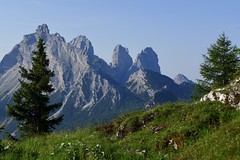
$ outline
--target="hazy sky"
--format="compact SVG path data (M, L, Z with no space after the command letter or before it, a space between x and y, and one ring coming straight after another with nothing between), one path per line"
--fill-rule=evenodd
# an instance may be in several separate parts
M85 35L92 43L95 50L95 54L102 58L108 63L111 61L112 53L114 48L117 44L121 44L129 49L131 57L135 59L137 54L146 47L152 47L158 56L162 74L168 75L172 78L180 72L193 80L200 78L199 67L203 60L201 55L206 53L209 46L215 42L221 33L225 32L234 45L235 44L240 47L240 0L0 0L0 60L6 54L10 52L14 45L20 42L25 34L33 33L40 24L46 23L50 29L50 33L60 33L68 42L79 35Z

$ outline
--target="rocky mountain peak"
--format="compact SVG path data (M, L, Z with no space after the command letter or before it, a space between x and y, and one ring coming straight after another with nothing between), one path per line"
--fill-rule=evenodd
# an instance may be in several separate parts
M43 25L39 25L36 31L37 33L44 34L49 34L49 30L47 24L41 24Z
M81 50L83 54L88 54L86 55L93 56L94 54L94 50L92 44L88 39L86 36L81 35L75 38L71 41L69 43L70 45L75 47Z
M129 53L128 49L124 47L119 44L114 48L112 58L112 63L111 61L110 65L114 72L115 76L119 82L120 81L121 81L131 66L132 66L133 62L132 58L129 54Z
M187 78L187 77L182 74L179 74L173 79L175 83L181 85L179 84L186 83L194 83L192 81Z
M68 43L64 39L60 34L50 34L47 25L43 24L38 27L36 32L24 36L24 39L18 44L6 55L0 63L0 118L8 118L6 112L6 104L12 103L12 96L19 87L19 81L20 75L18 71L20 65L28 69L31 67L31 57L32 51L36 50L37 39L40 37L44 39L47 55L50 63L49 68L54 71L55 75L51 80L56 91L51 96L51 100L58 102L62 102L62 108L54 113L53 116L60 114L64 114L64 120L59 129L68 128L74 128L79 125L84 125L88 123L95 122L106 121L116 117L118 115L128 111L139 109L143 109L145 103L154 99L156 93L160 93L160 98L163 97L163 99L170 96L165 92L171 92L176 97L183 100L188 98L189 92L188 86L181 86L174 83L172 79L160 74L160 68L158 64L158 58L156 53L150 48L145 48L138 56L134 64L127 48L117 45L113 51L113 58L110 66L103 60L95 55L92 44L86 36L78 36ZM10 124L10 130L13 128Z
M114 49L114 53L117 52L121 52L121 51L129 53L127 52L129 52L127 48L124 47L120 44L116 45L116 47Z
M151 47L148 47L146 48L139 53L134 63L135 66L142 69L146 70L150 70L156 72L161 73L160 71L160 67L158 63L158 57L156 53L155 53Z
M121 68L125 70L125 71L129 69L131 66L133 62L131 56L130 57L128 49L120 45L117 45L114 49L112 59L111 67L114 68L120 67Z

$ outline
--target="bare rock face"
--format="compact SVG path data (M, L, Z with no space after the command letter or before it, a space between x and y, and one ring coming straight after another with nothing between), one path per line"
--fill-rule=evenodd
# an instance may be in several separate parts
M138 56L134 64L127 48L117 45L114 50L113 59L110 66L105 61L94 54L94 49L90 41L86 36L79 36L68 42L58 33L52 34L49 30L47 24L39 25L34 33L25 35L20 43L14 46L12 50L4 56L0 64L0 123L5 120L9 120L6 114L6 104L12 104L13 95L20 85L18 79L20 78L19 69L19 65L29 69L31 65L32 52L36 50L36 45L39 38L43 38L45 45L45 50L50 63L49 68L54 71L55 75L51 80L55 91L50 96L51 102L62 102L62 108L54 112L52 116L64 115L64 119L59 129L74 129L79 126L89 123L98 123L108 121L125 112L144 108L145 103L151 102L151 99L161 99L156 102L166 102L166 97L170 97L173 95L179 99L185 99L189 94L183 94L190 87L178 85L170 78L161 74L157 54L149 47L144 49Z
M147 47L138 54L136 59L135 60L133 64L130 68L125 75L123 79L124 82L127 83L133 79L137 77L135 76L139 77L137 79L144 79L142 72L148 72L146 71L154 72L158 74L161 74L160 69L160 67L158 63L158 57L156 53L154 52L152 48L148 47ZM141 85L143 84L138 84ZM137 81L139 80L135 80ZM137 73L138 72L140 73Z
M71 129L84 124L89 123L106 121L117 116L124 111L129 111L134 109L143 107L143 101L140 100L125 88L121 87L118 83L113 80L110 75L111 69L103 60L94 55L93 47L90 41L84 36L78 36L68 43L58 33L52 34L49 31L47 25L44 24L39 26L35 33L29 34L24 36L22 41L14 47L12 51L7 54L0 63L0 115L1 119L0 122L7 118L5 105L12 103L12 96L19 87L18 79L20 78L18 71L20 66L27 68L31 68L31 61L32 53L36 48L38 38L42 37L44 40L46 49L45 50L50 63L49 68L54 71L55 76L50 80L56 90L50 96L51 102L62 102L62 108L54 113L52 116L64 115L64 119L61 125L62 128ZM136 106L132 105L128 108L128 103L133 102Z
M182 74L179 74L173 79L175 83L179 85L185 83L194 83L192 81L187 78L187 77Z
M87 36L83 36L81 35L75 38L71 41L69 43L70 46L73 46L81 50L81 54L82 53L89 56L91 58L92 58L94 54L94 50L92 44L86 37Z
M219 101L225 104L227 104L235 108L240 109L240 78L239 78L235 80L228 86L227 87L214 90L207 94L203 96L200 100L201 101Z
M41 25L39 25L36 31L36 33L49 34L49 30L47 25L45 24Z
M158 59L157 55L153 50L151 47L148 47L143 50L142 50L140 54L138 54L137 58L134 63L134 67L135 66L140 69L153 71L156 72L161 73L160 71L160 67L158 63Z
M128 49L123 47L124 46L118 45L114 48L114 49L112 58L111 67L113 70L113 71L115 74L118 81L121 81L125 75L132 65L133 63L133 61L129 53Z

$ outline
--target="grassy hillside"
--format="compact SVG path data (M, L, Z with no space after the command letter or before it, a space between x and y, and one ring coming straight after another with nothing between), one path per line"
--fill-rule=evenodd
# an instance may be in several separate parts
M65 159L121 159L125 160L130 159L209 159L240 159L239 148L240 150L240 112L234 109L217 102L203 102L188 104L184 103L172 104L168 104L154 108L150 110L139 112L135 112L123 115L110 123L96 127L91 127L80 129L74 133L70 132L55 133L50 135L25 139L17 142L6 140L0 141L0 159L54 159L58 160Z

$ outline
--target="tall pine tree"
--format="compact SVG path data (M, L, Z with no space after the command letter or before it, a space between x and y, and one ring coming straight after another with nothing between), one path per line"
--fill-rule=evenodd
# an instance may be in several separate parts
M20 88L15 92L13 99L13 104L8 106L7 112L9 116L15 118L19 122L18 125L19 130L24 132L25 134L30 135L42 134L51 132L55 127L57 125L63 120L63 116L49 118L50 114L55 110L59 108L63 104L59 103L49 105L50 100L49 98L49 94L54 91L53 87L50 83L50 78L54 76L54 72L48 69L49 61L46 54L43 40L40 38L37 45L37 51L33 52L32 63L32 68L28 70L23 67L20 67L20 71L21 79L19 79L20 84Z
M206 55L203 55L204 61L201 65L200 68L200 72L204 80L203 79L204 84L208 84L209 87L212 88L222 87L230 83L235 77L238 69L239 57L239 50L236 46L232 46L231 41L227 38L225 34L223 34L225 33L221 34L216 43L211 45Z

